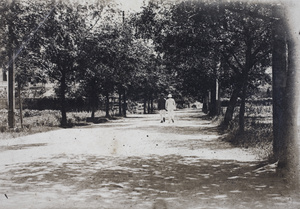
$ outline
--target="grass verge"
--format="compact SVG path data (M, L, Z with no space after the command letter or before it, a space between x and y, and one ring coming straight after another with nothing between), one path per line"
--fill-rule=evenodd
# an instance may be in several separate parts
M27 110L27 109L23 111L23 127L21 127L20 115L18 111L15 114L15 128L12 129L8 128L8 114L7 110L0 110L0 116L1 120L0 125L0 139L5 139L14 138L37 133L45 132L61 128L60 125L61 115L60 111L54 110L45 110L41 111L35 110ZM87 121L91 114L90 112L67 112L68 127L83 126L91 124L92 122ZM104 115L103 111L99 111L94 114L100 118L104 118ZM106 120L102 119L101 122L105 122Z
M256 107L252 107L251 111L249 108L245 115L245 128L244 132L239 132L238 117L234 118L226 131L223 140L228 142L232 144L237 147L247 149L258 157L259 159L269 161L273 159L273 126L271 118L272 112L268 106L260 106ZM222 115L215 118L214 117L214 121L216 121L221 124L225 115ZM235 112L235 116L237 116L238 109Z

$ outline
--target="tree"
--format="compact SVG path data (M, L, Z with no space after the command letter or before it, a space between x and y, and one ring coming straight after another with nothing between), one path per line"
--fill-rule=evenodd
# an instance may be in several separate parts
M157 50L163 53L166 66L169 68L169 75L177 81L176 89L187 95L200 98L205 97L210 91L212 100L210 104L209 111L212 116L218 112L216 98L217 87L219 82L224 83L231 81L231 87L232 91L230 101L224 117L224 126L227 127L233 116L233 112L239 96L241 100L239 119L240 132L244 130L244 122L245 104L246 98L249 94L251 89L256 88L260 81L265 77L264 73L266 69L270 65L271 43L270 45L271 27L270 17L269 19L270 8L266 5L260 5L253 3L236 2L230 3L225 3L200 1L198 2L183 2L169 8L170 12L158 12L157 5L150 5L145 8L140 21L145 24L138 26L137 30L144 34L144 36L153 38ZM228 84L220 87L223 89L228 88Z
M239 115L239 129L242 133L244 129L244 123L245 101L248 93L249 85L258 79L262 78L262 73L270 64L270 60L271 46L270 42L271 30L271 22L261 18L260 17L270 13L270 8L252 3L238 3L225 7L225 14L228 19L225 25L222 37L223 44L221 49L223 58L230 69L233 73L234 79L234 85L229 104L224 117L223 125L227 127L232 118L234 108L239 94L241 95L241 103Z
M111 43L113 43L114 37L114 32L110 31L113 32L109 34L107 33L99 34L95 37L88 37L84 42L82 57L81 56L79 64L80 70L80 76L78 80L80 84L80 88L78 88L83 90L83 95L88 96L92 110L92 119L98 106L99 100L100 95L104 95L106 99L106 117L110 117L109 112L109 96L114 90L115 85L114 76L114 70L113 65L114 61L115 53L112 49Z
M60 99L61 111L62 116L61 123L62 128L67 126L67 118L66 113L67 109L66 104L66 98L70 89L74 84L78 64L77 60L79 53L80 46L82 42L81 38L85 31L85 23L82 17L78 11L78 6L76 9L73 4L60 2L51 6L54 10L50 15L46 23L45 22L41 53L41 59L44 60L43 65L44 68L52 82L57 82L56 93Z
M144 113L153 113L153 102L154 98L158 96L158 94L163 92L166 87L165 80L166 82L166 75L164 72L164 68L161 64L160 59L154 52L154 46L148 42L142 39L138 39L133 43L132 47L132 51L134 51L134 56L137 63L135 69L132 73L132 83L130 91L128 92L130 96L136 100L140 100L143 99L144 105ZM147 103L149 104L147 109Z
M114 62L116 89L119 94L119 106L120 114L126 117L126 108L127 98L133 98L136 100L144 99L145 104L146 103L152 104L154 95L158 81L159 75L162 79L164 76L157 74L158 64L158 58L155 54L154 46L151 39L142 38L141 33L136 32L138 27L137 23L139 20L137 15L130 15L125 18L123 11L123 20L120 28L119 29L119 36L114 39L115 45L110 46L116 50ZM121 100L121 99L123 99L123 106ZM153 104L152 108L148 108L153 110Z
M8 114L8 124L10 128L14 128L15 124L15 117L14 113L15 105L15 66L14 67L15 62L15 58L16 38L14 32L14 20L16 16L15 7L16 3L13 1L8 3L7 7L9 12L8 11L7 19L8 33L7 46L8 63L7 67L9 72L8 75L8 103L9 107Z
M80 68L82 73L80 74L79 81L85 90L86 95L96 102L99 98L100 95L104 95L106 102L106 117L110 117L109 112L109 95L113 93L116 87L119 91L120 95L123 94L123 85L122 81L127 77L129 77L123 69L126 65L127 54L128 54L130 50L125 50L128 44L125 35L122 23L115 19L118 10L111 9L104 12L106 14L94 23L93 28L85 38L81 57L80 58ZM119 105L120 109L121 114L121 105ZM93 86L93 88L89 87Z
M112 17L108 15L111 11L110 10L114 11L113 8L105 10L105 6L111 1L99 0L95 3L82 5L78 4L77 7L81 17L84 21L85 28L81 38L82 43L79 46L79 52L77 60L77 68L79 72L76 77L76 81L80 84L79 89L82 96L87 96L88 98L92 113L91 117L94 118L95 114L100 102L100 96L102 99L105 94L106 112L106 117L110 117L109 112L109 94L114 90L113 69L111 64L114 60L113 50L111 50L111 44L116 36L116 31L113 25L115 22Z
M39 38L36 34L40 28L47 19L49 11L40 11L40 9L45 3L34 2L21 2L18 6L20 16L16 22L16 29L18 32L18 41L19 45L16 56L16 78L18 93L21 124L23 128L22 98L22 90L27 86L30 81L31 84L40 83L45 83L46 81L45 75L39 67L39 58L38 54L40 53Z
M135 30L135 36L142 46L140 48L142 53L138 56L142 58L139 62L138 73L136 73L138 85L136 81L136 88L139 93L139 98L144 100L144 113L147 113L146 103L152 104L154 97L157 97L161 93L167 93L176 82L173 78L175 71L167 68L168 64L165 58L165 52L162 47L163 40L163 36L162 34L170 22L169 19L171 15L166 7L159 3L148 2L150 3L143 7L143 11L135 15L132 18L131 24ZM149 112L154 108L149 107Z
M290 187L295 188L299 187L299 156L298 143L297 112L299 100L299 85L296 83L299 82L299 75L297 68L297 64L299 64L299 54L298 50L300 45L297 35L298 31L295 31L295 27L293 23L295 17L291 16L288 20L284 15L287 10L292 14L293 9L283 5L277 5L273 7L273 15L275 19L273 26L273 49L272 58L273 62L272 66L273 72L273 131L274 137L273 148L275 160L278 160L278 170L287 180ZM289 63L285 63L287 59Z
M285 28L284 15L282 14L284 10L282 7L278 7L274 6L273 9L273 14L275 18L279 19L273 22L273 41L272 64L273 86L273 132L274 136L273 145L273 152L278 160L280 150L282 146L283 131L282 127L283 119L283 106L284 92L286 84L285 78L286 78L287 59L286 55L287 53L286 32Z
M119 115L126 117L127 103L127 94L128 88L131 82L131 77L132 73L135 69L135 65L136 61L134 56L134 49L132 47L133 36L131 28L127 21L128 18L125 19L125 15L123 10L122 15L123 20L121 26L119 29L119 36L117 40L117 45L118 53L116 53L116 59L114 63L114 67L116 71L114 77L115 75L116 86L119 96ZM122 100L122 96L123 94L123 103Z
M41 80L41 75L36 66L39 62L36 55L39 54L38 38L36 34L47 17L40 8L45 4L34 1L30 2L20 0L18 1L13 1L10 6L11 10L10 15L7 10L2 13L1 17L3 21L2 29L5 35L1 40L3 45L6 49L2 55L5 62L9 63L7 68L13 68L14 73L9 74L15 74L15 78L17 85L19 101L21 125L22 127L22 106L21 91L27 84L29 80ZM10 82L12 85L9 90L14 90L14 86L12 82ZM5 59L5 56L10 57L9 59ZM9 30L5 30L7 25ZM9 54L14 53L13 57ZM4 7L8 8L8 4ZM12 101L11 97L10 101Z
M145 34L140 37L149 37L153 39L157 50L163 55L162 58L167 69L166 73L169 80L166 81L170 88L175 87L177 94L186 95L189 97L193 97L199 100L206 96L208 91L214 92L213 96L216 96L216 82L219 73L217 67L220 63L218 46L220 45L216 39L220 33L215 33L214 26L218 20L215 16L217 9L213 2L183 2L173 6L166 5L152 4L145 8L141 15L140 21L137 21L138 32ZM214 115L218 112L216 106L215 98L210 108L210 114Z

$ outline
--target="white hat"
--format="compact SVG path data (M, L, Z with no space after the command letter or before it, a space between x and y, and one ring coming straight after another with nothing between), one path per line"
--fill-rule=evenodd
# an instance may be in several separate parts
M169 93L167 97L170 98L173 96L170 94Z

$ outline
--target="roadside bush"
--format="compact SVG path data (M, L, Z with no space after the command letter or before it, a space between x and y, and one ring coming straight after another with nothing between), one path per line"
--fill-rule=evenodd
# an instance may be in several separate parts
M268 105L256 105L252 103L246 103L245 122L245 132L239 132L238 117L239 107L235 108L234 119L230 123L228 128L226 131L227 133L224 140L229 142L235 146L243 148L248 149L261 159L266 160L272 159L273 151L273 139L272 110L272 106ZM219 126L223 119L223 115L221 119L217 119Z
M6 131L7 129L7 127L2 125L1 127L0 125L0 132L2 133Z
M0 139L11 138L27 135L35 133L49 131L60 127L61 116L61 112L58 110L33 110L27 109L23 110L23 127L21 127L20 112L16 109L15 116L15 122L16 124L14 129L10 129L8 126L8 112L5 108L0 111ZM87 125L87 118L90 117L91 113L87 111L82 112L68 112L67 115L68 122L67 127L71 128L78 125L82 126L83 125ZM105 112L100 110L94 114L99 118L104 117Z
M273 146L272 147L273 140L272 123L265 123L258 120L252 119L248 119L245 125L245 132L240 132L238 128L238 119L236 119L231 122L230 127L227 131L228 131L224 139L222 139L229 142L235 146L243 148L248 149L261 159L266 160L272 159L273 151L272 152Z

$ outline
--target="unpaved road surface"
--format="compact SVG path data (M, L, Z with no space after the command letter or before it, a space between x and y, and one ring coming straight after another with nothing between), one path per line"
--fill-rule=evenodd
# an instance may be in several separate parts
M78 208L153 209L170 208L174 209L223 208L300 208L300 202L298 197L287 189L284 183L275 173L274 165L264 165L253 155L249 151L236 148L221 140L216 126L197 110L186 110L176 112L176 123L159 123L159 115L131 115L127 118L107 123L85 127L59 130L13 139L0 139L0 208L6 209L25 208L39 209L58 208L66 209Z

